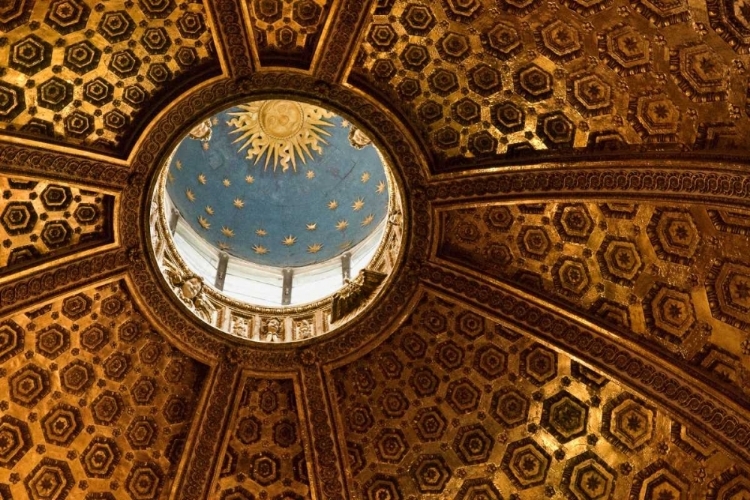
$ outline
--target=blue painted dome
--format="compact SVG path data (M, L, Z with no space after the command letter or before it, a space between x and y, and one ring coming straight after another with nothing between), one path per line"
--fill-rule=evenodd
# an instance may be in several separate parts
M371 235L387 217L389 196L388 182L380 154L364 135L339 116L318 107L302 103L275 100L254 102L223 111L198 126L178 145L169 166L166 192L182 216L195 231L214 246L234 256L259 264L280 267L301 267L335 258Z

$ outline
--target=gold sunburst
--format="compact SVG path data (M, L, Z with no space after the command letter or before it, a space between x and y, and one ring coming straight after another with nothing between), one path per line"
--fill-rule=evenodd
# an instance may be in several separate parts
M315 176L315 172L311 170L308 170L306 174L307 179L313 179Z
M222 234L226 236L227 237L232 238L236 235L235 234L234 230L228 227L224 226L223 226L221 230Z
M233 143L242 143L239 152L247 149L246 158L257 163L265 155L264 170L271 163L275 171L280 164L283 172L288 171L290 164L296 172L298 158L305 164L307 157L313 158L312 151L322 155L322 144L328 144L322 137L331 135L324 129L334 125L325 119L333 118L334 114L319 107L304 103L282 100L267 100L239 106L240 111L229 113L233 118L226 123L234 128L231 133L240 135Z
M235 198L233 201L233 206L236 208L241 209L244 207L245 203L242 199L238 198Z
M374 218L374 214L371 213L366 216L361 223L362 228L363 227L367 226L373 222Z
M251 175L247 175L245 178L246 183L251 184L253 184L255 180L253 176Z
M297 239L295 236L292 235L286 236L282 242L285 246L291 246L295 244Z
M348 226L349 224L347 220L343 219L337 222L336 227L337 230L341 231L345 230Z
M318 252L322 249L323 245L319 243L315 243L311 245L308 245L307 250L307 252L313 254Z
M267 231L261 228L260 228L256 230L255 233L258 236L263 237L267 235Z
M223 251L226 251L231 249L231 247L228 243L219 241L218 244L218 248Z
M382 194L386 189L386 185L384 181L380 181L377 186L376 190L377 194Z
M190 202L194 202L196 199L196 197L194 193L190 188L186 189L186 196Z
M207 179L205 175L205 174L202 173L198 175L198 182L204 185L207 183Z
M182 162L180 160L176 160L175 164L175 168L176 166L177 170L181 170L183 165L182 166Z
M334 210L338 207L338 203L336 200L332 200L328 202L328 205L327 205L330 210Z
M371 176L369 172L364 172L361 176L360 180L361 180L362 183L364 183L368 182Z
M261 245L255 245L253 246L253 250L256 254L263 255L269 252L269 250L265 247Z
M363 198L359 198L352 204L352 208L354 211L358 211L363 208L365 203L364 202Z
M205 208L205 212L209 215L214 215L214 209L210 206L206 206Z
M231 185L231 180L227 178L224 178L222 182L222 184L226 187L230 187Z
M207 230L210 229L211 224L206 218L202 216L198 216L198 221L202 228Z

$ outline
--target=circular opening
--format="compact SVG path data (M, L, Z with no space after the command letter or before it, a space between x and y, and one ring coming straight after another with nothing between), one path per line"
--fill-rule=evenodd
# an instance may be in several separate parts
M163 274L179 299L201 319L232 335L257 341L278 342L302 340L327 333L352 319L378 294L399 257L401 237L401 201L387 162L366 133L333 111L300 101L275 99L248 102L223 110L198 124L177 144L162 168L153 199L151 225L154 252Z

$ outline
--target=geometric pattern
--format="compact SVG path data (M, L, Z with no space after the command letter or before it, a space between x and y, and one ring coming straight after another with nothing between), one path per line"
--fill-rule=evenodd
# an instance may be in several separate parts
M104 8L91 0L55 0L44 2L29 0L15 0L0 10L0 31L3 35L0 57L4 68L0 75L0 127L6 131L111 152L124 153L148 117L198 76L208 77L218 71L218 62L205 18L206 13L202 4L192 2L179 9L173 0L143 0L136 2L117 2ZM12 12L18 6L24 14Z
M0 322L0 375L0 443L0 482L14 498L48 499L79 498L88 500L120 498L156 499L171 483L183 450L172 450L171 442L190 427L190 419L170 424L163 410L175 396L191 404L196 404L205 374L203 366L168 346L164 338L152 331L129 298L125 283L116 281L84 289L17 313ZM139 364L116 380L107 374L106 360L123 351L143 349L150 342L158 342L169 355L160 367ZM123 342L106 332L119 330L126 322L143 332L139 339ZM154 393L146 398L138 383L148 380ZM108 318L105 312L115 307L128 314ZM7 494L0 487L0 498Z
M750 267L736 258L732 248L745 248L748 233L726 223L738 224L750 215L738 209L729 215L709 207L673 204L664 207L651 203L635 203L614 200L607 203L552 203L536 205L533 212L527 205L492 205L487 207L448 211L443 218L442 240L437 254L464 266L543 296L562 299L579 315L616 331L634 333L646 343L668 349L677 363L688 363L721 383L732 383L739 394L747 393L748 384L742 382L746 369L741 366L750 325ZM522 374L534 383L543 383L554 374L553 356L544 356L542 348L522 352ZM622 436L611 441L618 446L637 448L636 439L630 443ZM602 382L591 382L593 388Z
M298 0L294 2L287 2L280 0L245 0L247 4L261 64L270 66L281 65L307 69L311 63L321 31L329 14L332 2L327 0ZM370 36L386 49L389 43L388 37L378 32Z
M481 334L471 337L455 333L463 318L476 312L434 292L423 292L410 319L371 353L330 373L336 387L338 420L343 423L349 415L366 407L368 425L357 429L342 425L354 490L367 499L452 498L467 500L510 498L524 499L561 498L576 500L633 498L663 500L673 484L683 489L682 477L704 477L697 489L706 493L709 481L731 467L735 459L725 454L712 454L710 460L685 452L685 446L673 446L676 422L611 380L525 335L497 335L501 327L485 320ZM432 392L419 392L422 385L408 383L415 373L423 373L427 367L412 360L415 344L425 342L421 359L435 361L448 342L458 365L433 362L428 365L436 386ZM473 354L490 347L506 354L506 370L490 383L476 368ZM481 392L475 409L467 412L448 401L450 389L469 381ZM401 377L390 376L388 370L371 369L383 361L386 366L401 366ZM666 463L680 463L679 474L661 464L653 466L656 456ZM393 416L393 400L401 401L399 416ZM694 498L675 496L671 500Z
M744 77L729 70L736 64L747 65L750 51L750 25L736 4L713 0L707 2L630 0L567 0L554 4L535 0L501 0L497 7L478 1L448 1L428 5L408 0L385 0L368 20L349 82L372 90L404 114L410 116L437 157L438 165L471 165L472 158L499 155L508 157L549 149L600 149L604 144L629 148L657 143L673 150L710 149L728 145L738 147L737 137L750 131L750 118L737 107L715 105L723 101L746 102ZM683 113L688 110L696 126L682 126ZM698 23L698 36L688 20ZM660 93L669 84L669 98ZM644 74L659 75L646 81ZM457 112L457 106L471 113Z
M0 270L15 271L61 255L104 243L110 239L112 231L108 226L112 221L109 215L114 197L78 187L0 176L0 194L3 201L0 205ZM5 200L25 200L9 202Z
M232 419L229 432L231 436L225 449L221 476L215 485L218 496L221 491L221 498L246 498L241 496L232 496L232 492L241 487L254 492L265 491L268 498L309 498L310 491L301 424L297 416L297 403L293 383L291 379L269 380L247 378L241 385L239 407Z

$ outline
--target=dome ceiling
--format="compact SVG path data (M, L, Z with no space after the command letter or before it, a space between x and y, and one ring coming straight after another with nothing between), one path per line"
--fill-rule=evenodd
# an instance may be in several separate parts
M750 495L750 368L750 202L747 154L748 12L742 2L563 1L259 0L171 1L18 0L0 6L0 482L0 498L65 499L408 499L669 498L729 499ZM159 163L196 123L243 100L278 99L281 93L324 104L362 123L390 158L404 195L405 256L383 294L355 322L329 337L271 349L226 341L190 317L165 289L149 256L147 196ZM320 155L313 153L316 177L308 180L306 164L274 170L244 158L225 122L212 123L211 141L187 138L183 144L193 149L173 181L201 231L217 246L222 226L239 223L234 198L257 186L271 199L277 182L291 198L315 181L327 183L306 213L323 219L346 209L350 230L377 197L375 177L334 182L325 153L354 152L337 117ZM238 165L228 189L208 158L222 140ZM208 204L226 220L204 229L196 219ZM324 204L334 188L352 193L333 212ZM304 231L292 248L295 258L309 259ZM257 244L236 229L232 252ZM288 250L277 237L267 256ZM360 212L351 207L357 196L366 197Z
M179 144L169 166L167 193L189 226L210 244L230 254L255 263L278 267L297 267L326 261L357 245L376 230L387 214L389 194L384 167L378 152L363 136L360 143L348 136L360 133L338 115L307 104L278 100L260 102L228 109L203 123L204 136L190 135Z

